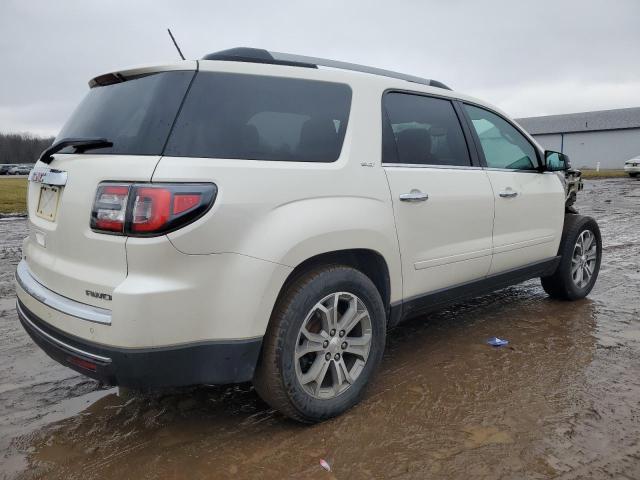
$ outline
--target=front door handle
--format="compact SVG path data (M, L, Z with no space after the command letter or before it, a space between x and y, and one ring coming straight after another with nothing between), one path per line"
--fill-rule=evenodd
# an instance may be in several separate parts
M499 192L499 196L503 198L512 198L518 196L518 192L511 190L507 190L505 191Z
M428 200L428 194L422 192L416 189L412 189L409 193L404 193L399 196L400 200L406 202L422 202Z

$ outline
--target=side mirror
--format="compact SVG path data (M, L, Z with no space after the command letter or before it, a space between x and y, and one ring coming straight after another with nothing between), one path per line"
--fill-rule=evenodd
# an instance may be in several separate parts
M547 171L565 171L571 169L569 158L568 156L562 153L551 151L545 151L545 163Z

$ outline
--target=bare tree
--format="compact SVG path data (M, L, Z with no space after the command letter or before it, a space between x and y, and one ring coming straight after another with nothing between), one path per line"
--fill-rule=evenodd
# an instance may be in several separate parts
M6 134L0 133L0 164L7 163L14 164L33 163L37 160L44 149L51 145L54 139L53 137L47 138L39 137L28 133L10 134Z

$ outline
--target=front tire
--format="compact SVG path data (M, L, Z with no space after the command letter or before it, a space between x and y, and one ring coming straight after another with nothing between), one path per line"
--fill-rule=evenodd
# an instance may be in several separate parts
M629 176L632 178L634 178L638 176L638 173L629 173Z
M263 345L263 349L254 378L254 385L259 395L271 406L290 418L307 423L318 422L341 414L357 403L362 397L366 386L379 366L384 351L386 332L386 316L383 302L377 289L370 279L358 270L346 266L334 265L319 268L302 275L289 286L275 307Z
M550 276L540 278L543 288L551 297L567 300L576 300L586 297L592 289L597 279L601 263L602 249L601 235L597 222L592 218L579 215L566 215L562 238L559 249L561 260L555 272Z

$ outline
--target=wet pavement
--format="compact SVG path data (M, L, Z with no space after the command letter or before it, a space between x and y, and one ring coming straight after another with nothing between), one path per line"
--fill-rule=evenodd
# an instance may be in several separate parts
M589 298L574 303L549 300L534 280L401 325L390 334L384 362L363 402L341 417L315 426L302 426L281 417L262 402L249 386L192 388L152 394L118 394L117 389L101 389L97 383L54 363L32 343L17 322L13 294L13 271L19 259L20 241L26 233L25 219L0 221L0 478L139 478L264 478L395 478L542 478L640 478L640 181L628 179L589 181L580 195L577 209L598 219L603 233L604 255L599 279ZM492 336L509 339L509 346L494 349L484 343ZM329 473L319 465L324 458L333 469Z

